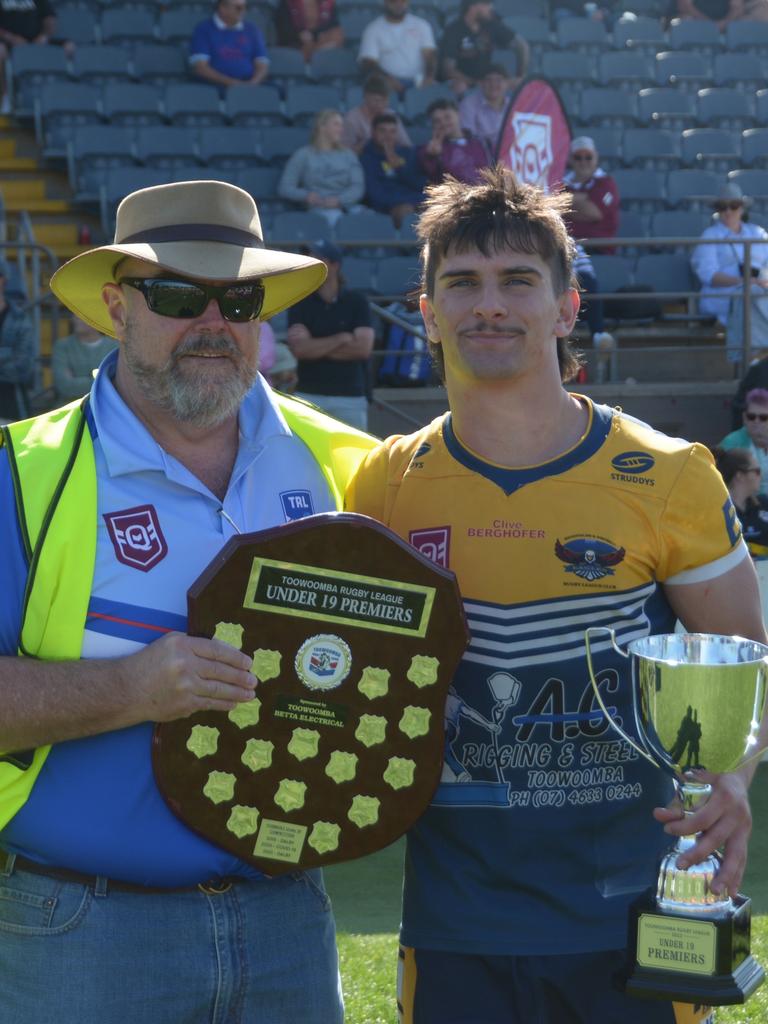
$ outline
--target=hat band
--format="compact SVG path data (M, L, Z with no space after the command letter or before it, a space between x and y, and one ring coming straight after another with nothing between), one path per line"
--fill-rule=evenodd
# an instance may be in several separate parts
M116 239L114 244L156 243L168 243L194 241L204 241L217 242L256 248L264 248L264 241L257 235L244 229L230 228L213 224L185 224L166 226L148 229L131 235L120 240Z

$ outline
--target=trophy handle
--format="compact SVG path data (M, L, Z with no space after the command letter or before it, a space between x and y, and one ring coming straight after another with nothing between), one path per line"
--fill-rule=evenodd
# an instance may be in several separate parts
M659 767L656 761L618 725L608 710L599 691L593 668L591 652L591 635L600 634L608 634L613 649L624 658L629 658L628 654L617 645L615 638L615 630L609 627L588 627L585 632L585 638L586 656L591 684L596 698L602 712L614 730L636 751L657 768ZM633 688L632 696L633 708L637 717L635 704L636 696Z

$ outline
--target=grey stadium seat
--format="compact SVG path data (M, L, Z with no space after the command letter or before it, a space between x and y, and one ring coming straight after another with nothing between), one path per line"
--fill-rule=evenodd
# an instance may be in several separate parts
M670 49L692 49L701 53L713 53L720 52L723 48L723 41L717 25L713 22L702 19L673 19L670 24L668 32Z
M699 90L697 97L697 115L699 123L703 126L717 127L722 125L731 128L742 130L753 126L755 121L752 102L749 96L737 89L726 87L714 87Z
M131 45L143 41L148 42L156 40L155 19L154 12L137 8L109 8L102 13L99 25L99 33L101 40L104 44L115 44L125 46Z
M221 126L224 122L224 115L218 91L208 85L188 82L169 82L165 88L163 98L163 110L167 119L173 124L184 126Z
M43 152L46 157L63 156L66 152L66 144L75 126L81 124L95 124L102 121L98 92L85 84L50 82L42 85L39 95L34 99L34 111L37 140L43 147Z
M82 125L75 129L67 145L67 160L69 181L77 202L86 202L98 199L100 185L105 182L107 168L135 165L133 130L119 125Z
M681 140L682 155L684 163L689 166L699 166L709 170L718 170L725 171L738 165L741 158L740 135L725 128L696 128L686 130L682 133Z
M723 184L721 175L705 170L686 168L669 172L667 179L667 198L670 206L676 206L683 205L689 208L702 210L710 205L718 194Z
M758 163L768 164L768 128L746 129L742 134L742 162L748 166Z
M257 161L257 135L252 128L233 126L207 128L199 133L198 144L199 157L207 165L222 169L228 168L252 167Z
M708 224L710 219L709 215L702 212L681 209L660 211L652 215L651 222L651 233L654 238L698 238ZM672 251L678 251L690 256L691 249L685 246L681 246Z
M286 120L282 107L282 102L276 90L267 88L263 89L255 89L246 85L228 87L224 101L225 113L228 120L236 125L268 126L285 125Z
M741 19L729 22L725 29L725 44L727 49L731 51L746 51L760 56L764 59L765 52L768 47L768 23L761 21Z
M160 168L136 167L116 167L107 170L105 181L100 188L100 211L102 231L105 237L112 237L114 233L115 213L120 201L127 195L136 190L166 183L168 179L167 171Z
M162 93L157 86L149 83L108 83L103 90L102 107L105 119L112 124L159 124L163 122L160 106Z
M291 244L295 247L297 243L308 243L318 239L327 237L329 230L328 221L320 214L311 210L305 211L292 210L275 214L272 225L271 236L275 242Z
M286 160L298 149L309 143L308 133L306 128L294 126L275 126L263 133L260 148L260 156L265 163L278 165L282 168Z
M13 103L13 108L18 115L29 115L33 108L35 98L45 84L58 82L65 83L69 81L69 63L62 48L51 46L20 46L13 49L7 67L7 71Z
M637 98L635 94L607 87L587 88L582 92L579 103L579 113L581 122L590 125L601 125L607 127L628 127L638 122L638 113Z
M639 52L622 50L605 52L598 57L598 75L600 82L604 85L611 85L626 91L635 91L640 88L652 85L655 81L655 58L648 54Z
M139 80L148 84L165 84L169 79L173 80L186 81L189 73L188 64L185 52L178 46L156 43L143 43L136 46L133 52L133 64L135 77Z
M690 265L689 258L683 253L648 253L637 258L634 275L635 283L650 286L656 291L663 292L679 291L684 292L696 290L697 286Z
M565 51L583 53L598 53L609 48L611 44L611 38L602 22L580 17L566 17L558 21L555 27L555 40L558 48Z
M377 294L389 296L400 296L408 293L418 286L420 275L418 260L415 256L398 256L379 261L377 273L376 290Z
M653 54L666 47L666 33L659 18L638 16L630 19L619 18L614 25L613 32L613 44L615 48L628 47L635 49L644 50Z
M284 102L284 111L289 121L297 125L307 125L314 119L318 112L326 108L340 110L343 106L343 97L339 88L329 84L312 83L314 84L295 84L289 85L286 91Z
M712 77L711 62L703 54L693 51L683 50L681 51L664 51L656 53L655 62L655 74L656 84L660 86L680 88L685 91L695 91L710 84Z
M139 161L147 166L168 168L198 163L197 135L191 128L178 125L168 125L154 126L139 126L136 131L136 154Z
M661 170L674 169L680 165L680 149L678 136L670 131L656 128L629 129L624 133L623 146L623 159L628 166Z
M652 212L658 208L662 208L665 200L664 179L662 172L651 170L643 170L631 168L615 170L614 175L620 195L621 207L640 212Z
M764 201L768 199L768 170L756 169L737 169L728 173L728 181L739 185L745 195Z
M72 74L76 80L91 83L96 86L102 86L108 82L115 81L126 82L134 77L133 65L128 50L119 46L105 45L90 45L77 48L72 61Z
M619 255L601 255L597 253L592 253L590 258L594 268L600 292L614 292L631 284L633 260Z
M681 131L696 124L696 99L693 95L674 88L655 87L640 90L638 94L638 107L640 118L645 124Z

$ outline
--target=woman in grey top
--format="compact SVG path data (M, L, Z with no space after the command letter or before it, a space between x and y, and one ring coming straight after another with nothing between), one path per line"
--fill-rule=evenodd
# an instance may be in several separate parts
M332 108L319 111L314 123L310 144L299 149L292 155L285 167L278 186L278 193L283 198L303 205L308 209L320 212L332 226L343 213L356 206L363 197L365 185L363 171L355 153L341 144L343 125L342 115Z

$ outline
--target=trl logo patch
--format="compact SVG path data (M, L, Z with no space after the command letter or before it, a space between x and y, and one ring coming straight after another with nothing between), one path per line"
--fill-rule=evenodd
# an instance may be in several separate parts
M437 564L445 568L449 568L450 534L450 526L433 528L411 531L409 535L409 542L414 548Z
M300 519L314 514L311 492L306 490L280 492L280 497L286 521L291 521Z
M118 561L141 571L147 572L166 556L168 550L154 505L145 505L105 514L104 518Z
M563 544L557 539L555 545L555 554L562 562L566 563L565 572L574 574L580 578L593 581L615 573L614 566L623 561L626 553L625 548L616 548L608 543L591 538L572 538Z

